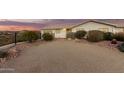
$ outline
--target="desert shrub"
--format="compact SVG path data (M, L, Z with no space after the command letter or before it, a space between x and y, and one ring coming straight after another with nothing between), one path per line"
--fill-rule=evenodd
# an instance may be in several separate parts
M44 33L42 36L45 41L52 41L54 37L53 36L52 34L48 33Z
M105 32L104 35L104 39L106 40L110 40L114 39L114 34L111 32Z
M75 37L75 33L73 32L67 32L67 36L66 34L67 38L69 38L74 39Z
M96 30L91 30L90 32L89 30L88 36L88 40L92 42L96 42L104 40L104 32Z
M124 43L123 43L119 45L118 48L121 52L124 52Z
M26 38L23 36L24 32L19 32L17 35L17 42L21 42L26 41Z
M28 41L27 35L25 36L25 31L22 32L20 32L17 34L17 42L23 42L23 41ZM41 33L40 32L32 32L35 33L35 38L33 38L33 40L36 40L41 38ZM30 32L28 31L28 32ZM27 33L26 33L27 34Z
M0 51L0 58L4 58L8 56L8 52L4 51Z
M79 32L78 30L75 34L75 37L78 39L82 39L86 34L88 32L81 30Z
M14 41L14 33L9 34L2 32L1 31L0 38L0 46L1 46L13 43Z
M120 33L115 33L114 38L119 41L124 41L124 32L118 32Z
M30 31L24 31L21 36L20 39L20 40L24 41L28 41L31 42L38 39L39 38L36 32Z

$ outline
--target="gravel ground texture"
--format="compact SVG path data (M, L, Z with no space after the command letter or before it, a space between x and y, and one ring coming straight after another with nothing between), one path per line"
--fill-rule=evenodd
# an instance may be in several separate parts
M82 41L79 42L71 40L54 40L56 41L41 43L42 44L37 44L34 46L28 47L22 52L20 56L14 59L8 61L2 64L0 64L0 72L6 72L33 73L95 73L122 72L123 74L124 70L124 54L118 51L113 50L106 47L103 47L96 44L81 42Z

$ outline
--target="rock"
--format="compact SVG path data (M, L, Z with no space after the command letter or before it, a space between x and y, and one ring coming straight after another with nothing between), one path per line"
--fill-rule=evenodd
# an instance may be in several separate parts
M0 58L0 62L3 63L7 62L6 61L6 58Z
M114 38L111 42L111 44L117 44L117 40L115 39Z
M9 49L8 54L9 54L9 58L14 58L18 56L19 54L19 53L16 48L11 48L13 49Z

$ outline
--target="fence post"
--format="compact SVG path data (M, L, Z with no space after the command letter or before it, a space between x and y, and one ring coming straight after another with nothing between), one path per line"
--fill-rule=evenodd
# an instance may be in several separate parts
M15 35L14 38L15 39L14 42L16 46L17 40L17 32L15 32L14 35Z

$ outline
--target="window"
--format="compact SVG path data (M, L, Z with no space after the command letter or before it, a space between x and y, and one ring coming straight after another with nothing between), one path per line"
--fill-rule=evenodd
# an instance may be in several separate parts
M108 32L110 30L107 28L99 28L100 31Z

